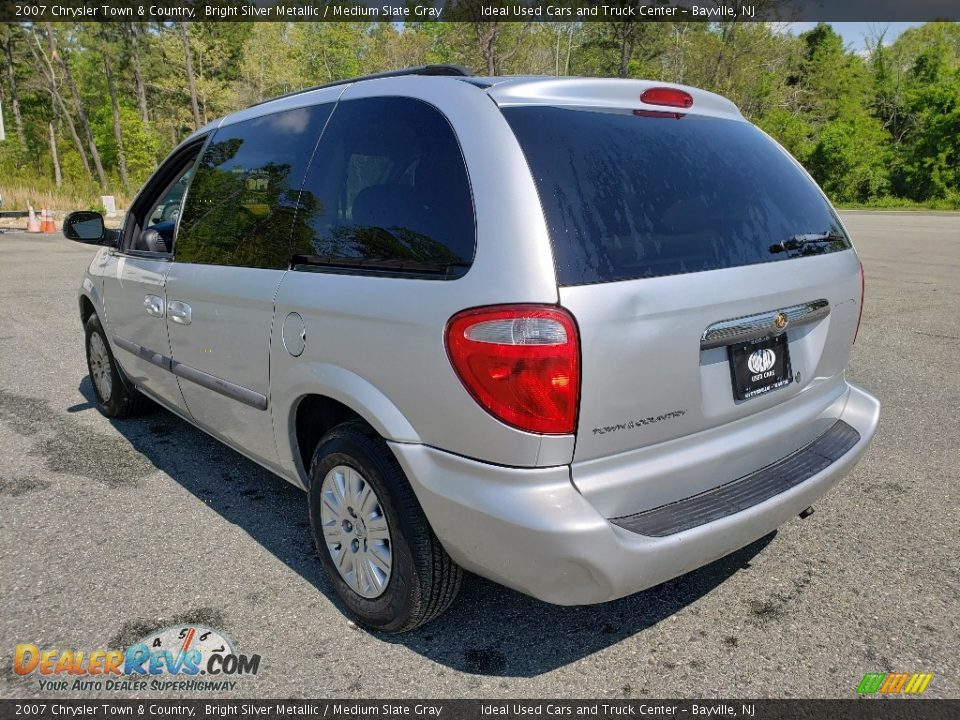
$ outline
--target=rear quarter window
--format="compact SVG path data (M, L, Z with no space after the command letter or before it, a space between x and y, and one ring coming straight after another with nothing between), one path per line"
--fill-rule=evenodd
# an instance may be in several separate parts
M525 154L537 187L552 241L559 285L567 286L687 273L790 259L797 256L841 251L851 247L838 219L813 182L768 137L747 122L690 115L641 116L630 111L600 111L531 106L502 110ZM778 243L800 236L822 235L830 238L787 250Z
M474 258L476 233L472 196L463 155L450 123L436 108L422 101L403 97L380 97L340 101L320 141L299 198L299 208L293 230L294 269L360 273L413 275L422 278L454 279L466 273Z

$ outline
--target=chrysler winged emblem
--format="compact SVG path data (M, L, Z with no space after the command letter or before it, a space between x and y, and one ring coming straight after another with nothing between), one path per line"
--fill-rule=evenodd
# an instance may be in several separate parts
M786 314L782 312L778 312L774 318L773 323L774 328L777 332L781 332L785 329L789 322L789 318Z

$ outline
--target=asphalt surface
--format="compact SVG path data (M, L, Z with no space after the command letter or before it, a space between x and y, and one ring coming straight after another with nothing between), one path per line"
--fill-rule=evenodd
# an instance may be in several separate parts
M847 222L867 269L867 303L849 374L883 402L881 430L861 464L802 521L798 519L736 554L654 589L600 607L552 607L475 577L469 579L458 601L443 618L414 633L391 638L358 631L342 614L313 552L303 493L165 411L136 420L109 422L92 407L75 293L94 249L54 236L0 233L0 697L125 697L130 693L41 692L35 675L23 679L11 671L14 645L27 642L61 650L124 647L153 629L194 621L224 630L244 653L262 655L259 675L242 679L232 695L247 697L853 697L864 672L932 672L927 697L960 697L960 529L960 360L960 215L925 213L846 213Z

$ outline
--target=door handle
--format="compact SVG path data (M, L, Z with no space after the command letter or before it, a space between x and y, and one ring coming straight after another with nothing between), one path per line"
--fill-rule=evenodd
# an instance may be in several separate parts
M170 301L167 305L167 317L172 321L179 324L186 325L191 324L192 318L192 311L191 306L186 303L178 301Z
M164 313L164 298L155 295L149 294L144 297L143 304L146 310L147 314L153 317L163 317Z

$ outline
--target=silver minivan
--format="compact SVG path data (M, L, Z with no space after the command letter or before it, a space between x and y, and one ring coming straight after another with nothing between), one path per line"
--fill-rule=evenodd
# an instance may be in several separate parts
M656 585L749 544L807 509L855 465L876 431L880 404L844 376L860 320L863 292L862 266L834 209L803 168L725 99L703 90L651 81L539 77L483 78L451 66L427 66L311 89L248 108L203 127L175 150L132 202L121 231L105 231L100 215L76 212L64 223L66 237L102 243L79 290L89 369L101 411L122 418L160 404L307 492L315 545L334 590L364 625L391 633L412 629L438 616L454 601L465 569L554 604L600 603Z

